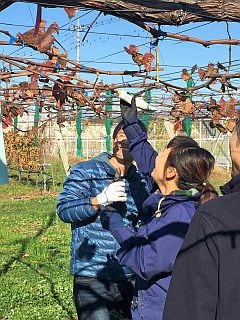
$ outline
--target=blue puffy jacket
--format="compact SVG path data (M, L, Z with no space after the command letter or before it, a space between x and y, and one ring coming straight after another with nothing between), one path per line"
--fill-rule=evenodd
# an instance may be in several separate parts
M58 199L57 208L60 219L67 223L71 223L72 234L71 251L71 274L115 281L132 277L133 273L128 268L120 266L116 258L116 253L119 248L119 245L110 232L102 228L98 212L95 211L91 203L91 198L102 192L103 189L112 182L116 172L115 169L109 162L110 155L106 153L102 153L101 155L89 161L79 163L72 168L70 174L66 180ZM127 200L126 203L115 203L113 206L122 214L124 223L129 226L135 226L138 222L138 211L141 212L142 208L142 204L148 195L146 182L143 176L137 171L135 166L132 164L125 179L126 183Z

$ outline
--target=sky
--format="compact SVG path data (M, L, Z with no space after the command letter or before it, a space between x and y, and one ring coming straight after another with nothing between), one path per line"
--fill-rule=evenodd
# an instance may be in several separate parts
M123 46L128 47L130 43L137 45L141 53L149 52L151 39L150 34L136 26L124 20L108 15L101 15L94 24L83 43L82 40L86 33L88 27L97 16L99 11L89 10L79 10L75 17L70 20L69 19L63 8L43 8L42 18L47 20L47 27L56 20L60 27L60 34L56 38L67 51L70 59L77 60L77 41L80 43L79 50L80 63L86 66L111 71L137 70L138 68L133 62L130 55L125 52ZM220 62L227 66L229 59L229 45L214 45L206 48L199 44L179 41L174 39L166 38L159 41L159 61L160 67L164 69L159 74L161 80L169 82L183 87L187 86L181 78L181 70L185 68L189 69L196 64L200 67L206 68L207 64ZM33 27L35 23L37 5L25 3L15 3L0 13L0 30L7 30L14 36L19 32L23 33ZM228 39L227 24L223 22L204 22L184 25L179 27L173 26L163 26L161 31L166 31L174 33L179 33L206 40L221 39ZM17 57L42 61L47 57L28 48L20 48L12 46L1 46L1 53ZM113 76L104 76L100 75L98 80L102 80L106 83L125 83L130 84L137 79L131 77ZM232 73L239 72L240 66L240 46L231 46ZM232 39L240 39L240 23L228 23L229 32ZM91 75L81 74L82 77L92 81L96 81L96 75ZM194 79L196 85L202 84L196 73ZM233 85L240 86L240 81L236 79L232 81ZM0 33L0 40L8 40L9 38ZM80 32L76 32L78 25L80 26ZM156 76L155 71L150 74Z

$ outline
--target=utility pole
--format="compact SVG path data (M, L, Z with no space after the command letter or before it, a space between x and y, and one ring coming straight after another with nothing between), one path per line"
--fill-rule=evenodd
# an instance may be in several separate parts
M76 59L77 63L80 63L80 18L78 18L77 21L77 39L76 44L77 42L76 49Z

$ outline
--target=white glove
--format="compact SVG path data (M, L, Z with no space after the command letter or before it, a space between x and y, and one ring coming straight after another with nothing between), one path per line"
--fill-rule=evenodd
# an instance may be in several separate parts
M113 203L114 202L125 202L127 198L127 195L125 189L125 181L123 180L115 182L112 183L104 189L101 193L97 195L98 204L101 205L106 206Z

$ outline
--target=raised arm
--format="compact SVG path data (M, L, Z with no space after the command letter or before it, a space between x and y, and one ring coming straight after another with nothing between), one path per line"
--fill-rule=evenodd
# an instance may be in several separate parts
M58 198L57 207L58 214L61 220L70 223L74 222L83 223L92 222L92 219L97 217L100 205L103 206L107 206L115 202L126 202L125 181L119 181L109 184L101 191L96 185L96 178L91 177L89 173L90 170L80 164L73 168L70 174L64 184L64 186Z
M148 280L154 277L158 276L162 273L167 273L171 272L178 252L188 229L189 222L181 218L184 216L183 209L176 209L173 213L173 221L168 221L154 217L146 224L142 225L137 231L125 226L122 218L120 214L116 212L108 212L102 213L102 218L108 219L108 225L107 227L121 246L117 256L120 263L130 268L142 278Z
M124 131L128 139L130 151L133 157L137 164L139 171L143 173L147 177L150 188L153 188L154 182L151 176L151 173L155 165L155 160L157 156L157 153L148 141L148 137L146 132L143 132L139 124L137 117L137 110L135 100L133 96L131 105L128 103L121 99L120 100L121 113L124 123Z

